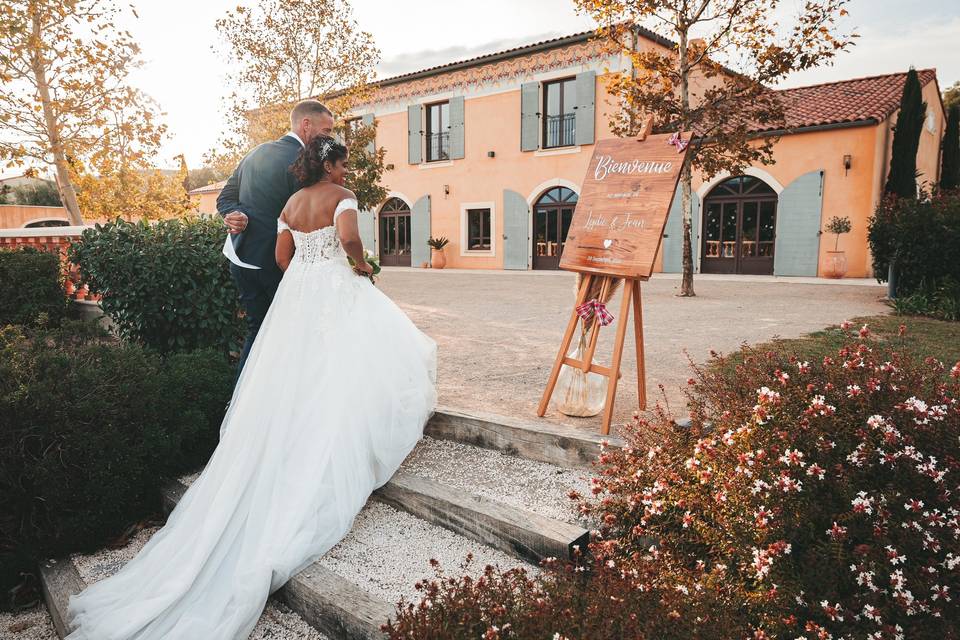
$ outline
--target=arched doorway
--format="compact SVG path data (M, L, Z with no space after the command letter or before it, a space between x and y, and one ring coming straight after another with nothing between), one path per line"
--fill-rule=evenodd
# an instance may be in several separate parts
M382 266L411 266L411 212L409 207L402 199L394 197L386 201L379 212L380 250L380 261Z
M702 228L701 271L705 273L731 273L769 275L773 273L777 203L777 194L768 184L753 176L744 175L727 179L712 189L704 200Z
M533 269L558 269L562 252L578 198L577 193L567 187L557 186L549 189L542 194L533 206L533 228L532 241Z

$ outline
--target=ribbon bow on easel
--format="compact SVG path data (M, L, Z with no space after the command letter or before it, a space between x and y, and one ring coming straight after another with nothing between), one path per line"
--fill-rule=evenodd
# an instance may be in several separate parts
M681 153L685 150L689 143L689 141L683 140L679 132L674 132L671 136L667 141L667 145L672 145L676 147L679 153Z
M576 312L578 316L586 322L589 322L595 315L601 326L607 326L613 323L614 317L606 308L603 302L598 299L594 298L576 307Z

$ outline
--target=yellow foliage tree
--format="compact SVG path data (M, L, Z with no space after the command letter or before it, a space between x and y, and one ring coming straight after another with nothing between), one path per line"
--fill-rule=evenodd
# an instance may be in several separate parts
M121 164L107 157L100 161L97 173L82 173L74 176L81 208L89 218L96 220L110 220L118 217L128 220L154 220L187 216L195 213L195 208L188 195L184 185L188 174L184 157L179 155L180 169L176 174L167 174L157 168L129 163Z
M128 146L127 156L131 158L133 147L143 154L156 149L165 129L157 124L153 106L143 94L127 85L127 73L139 64L139 48L129 32L120 30L115 23L118 11L110 0L1 0L0 5L0 160L5 160L8 166L52 165L63 202L74 224L84 224L72 178L83 169L79 165L97 153L119 153L110 143L123 139Z
M221 43L220 52L236 71L229 77L234 90L229 98L229 129L216 149L210 151L205 158L207 164L227 173L231 172L246 152L257 144L280 137L289 129L289 111L295 102L309 98L320 98L338 117L366 93L368 84L374 77L380 53L370 34L361 30L354 19L351 6L346 0L260 0L254 8L239 6L215 22Z

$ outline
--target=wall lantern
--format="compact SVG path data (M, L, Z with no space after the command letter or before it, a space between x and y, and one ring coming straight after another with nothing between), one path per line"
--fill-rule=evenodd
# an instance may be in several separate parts
M495 156L495 152L493 151L488 151L487 153L487 157L492 158L496 157Z
M443 186L443 190L445 195L449 195L450 191L449 185L445 184Z
M852 165L852 157L849 153L843 156L843 164L845 172L845 176L847 175Z

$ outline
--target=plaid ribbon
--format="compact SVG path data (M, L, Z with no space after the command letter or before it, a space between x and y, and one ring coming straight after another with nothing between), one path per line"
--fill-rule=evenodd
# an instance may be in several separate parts
M678 151L678 153L682 153L687 146L688 146L689 142L682 139L679 132L675 132L670 137L667 142L668 145L672 145L676 147Z
M602 326L608 326L614 321L614 317L606 308L602 302L595 298L578 306L576 309L577 315L587 323L595 316Z

